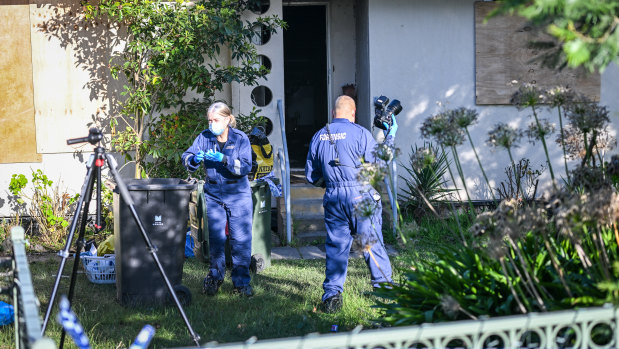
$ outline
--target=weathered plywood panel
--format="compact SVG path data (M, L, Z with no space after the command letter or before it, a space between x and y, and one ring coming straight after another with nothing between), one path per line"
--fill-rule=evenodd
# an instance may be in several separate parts
M475 2L476 92L476 104L509 104L512 95L522 83L530 83L535 84L541 88L548 88L560 85L567 86L595 101L599 101L600 93L600 74L589 74L583 69L572 69L566 68L561 71L543 67L537 58L541 56L541 52L527 47L529 42L542 39L546 41L553 40L548 34L537 32L526 26L526 19L518 16L503 16L491 18L487 23L483 23L487 14L496 7L496 3L490 2Z
M4 46L0 50L0 163L33 162L40 162L41 158L36 149L32 74L30 36L29 6L27 4L7 5L0 4L0 43Z
M112 36L107 34L107 25L98 23L95 25L84 22L79 0L31 0L30 10L35 114L37 129L37 148L40 153L74 152L75 148L66 145L66 139L86 136L90 127L97 126L102 128L108 125L109 105L109 95L117 93L114 86L110 84L111 79L108 67L111 49L110 41Z

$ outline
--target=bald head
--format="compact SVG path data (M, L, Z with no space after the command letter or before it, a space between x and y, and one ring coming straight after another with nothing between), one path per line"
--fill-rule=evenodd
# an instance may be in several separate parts
M337 118L343 118L347 119L352 122L356 121L355 120L355 116L356 108L354 100L350 96L342 95L337 98L335 102L334 117Z

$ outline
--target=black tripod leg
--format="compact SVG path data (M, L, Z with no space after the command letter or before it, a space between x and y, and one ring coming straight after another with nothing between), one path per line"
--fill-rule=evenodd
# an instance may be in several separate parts
M70 226L70 230L64 249L57 253L62 257L49 301L42 327L42 334L45 334L55 299L56 298L61 276L65 266L66 260L69 256L69 251L80 216L85 222L87 211L83 211L83 207L87 197L91 196L93 186L95 170L94 169L94 156L90 158L92 161L88 170L76 208L76 211L74 215Z
M80 260L79 254L84 245L84 238L87 221L87 217L89 210L93 189L93 184L91 181L89 188L84 204L84 208L82 211L82 218L80 224L80 229L76 243L76 252L72 271L70 281L68 296L69 304L72 304L78 268L79 268ZM61 333L59 349L63 349L66 332L63 326ZM100 167L94 165L95 172L92 178L100 178ZM100 199L97 191L97 203Z
M201 337L195 333L185 313L173 287L170 282L160 262L156 253L156 249L153 245L136 211L130 194L116 169L116 161L109 154L105 154L109 168L115 180L121 196L129 208L147 246L148 250L157 266L160 273L167 286L168 290L172 297L197 347L200 347L199 341Z

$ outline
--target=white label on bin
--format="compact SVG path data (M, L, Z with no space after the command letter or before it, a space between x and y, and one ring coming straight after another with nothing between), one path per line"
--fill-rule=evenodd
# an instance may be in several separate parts
M260 204L260 208L264 208L266 204L265 201L261 201Z
M154 218L153 226L159 226L163 225L162 218L162 216L160 215L155 215Z

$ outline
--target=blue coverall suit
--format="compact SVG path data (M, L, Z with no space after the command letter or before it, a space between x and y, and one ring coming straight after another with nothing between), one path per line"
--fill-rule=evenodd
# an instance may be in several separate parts
M318 186L326 185L323 203L327 233L326 248L326 277L323 284L324 293L322 297L323 301L342 292L347 272L348 259L353 239L358 234L371 234L376 241L371 250L380 266L381 272L368 253L364 251L364 257L370 271L372 285L377 288L381 282L391 282L392 269L383 242L381 227L382 222L380 196L372 187L360 184L357 179L361 158L368 162L375 162L374 150L377 143L368 130L361 126L342 118L335 118L329 126L329 131L337 146L331 144L326 127L318 131L311 141L305 169L306 178L311 183ZM354 206L362 200L364 196L368 196L377 201L377 209L371 217L356 217ZM393 137L389 136L386 141L391 142ZM340 166L335 162L338 157Z
M192 172L198 169L201 164L195 164L192 158L200 151L216 150L224 154L224 162L219 162L204 160L206 171L204 190L206 199L209 237L210 263L209 273L216 280L223 280L225 273L225 244L226 238L225 229L228 222L233 269L230 275L235 288L246 286L250 284L250 275L249 270L251 258L252 224L253 208L250 185L247 175L250 171L252 166L251 147L248 137L241 131L230 127L227 141L220 150L216 136L209 130L203 131L195 140L192 146L183 153L182 158L185 167Z

